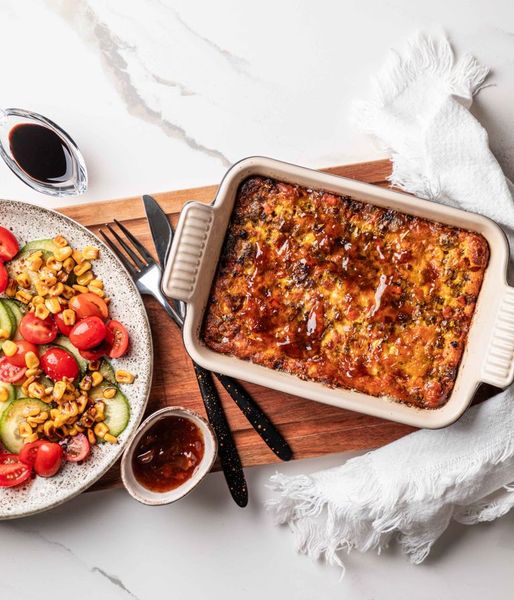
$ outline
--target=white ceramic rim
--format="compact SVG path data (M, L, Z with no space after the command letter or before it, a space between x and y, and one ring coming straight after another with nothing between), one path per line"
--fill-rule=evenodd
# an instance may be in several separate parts
M167 406L153 413L142 423L124 452L121 463L121 478L126 491L136 500L145 505L156 506L170 504L182 499L195 489L211 470L217 456L217 439L211 426L207 420L193 410L178 406ZM133 454L138 443L144 433L156 422L168 416L179 416L187 419L198 425L204 440L204 455L193 475L188 480L178 487L166 492L153 492L139 483L134 475L132 463ZM206 437L209 441L208 445Z
M152 384L154 356L150 322L140 294L131 276L119 259L103 241L87 228L69 217L54 210L34 204L11 200L0 199L0 219L2 215L2 205L14 205L42 213L43 220L46 214L50 214L58 220L62 220L74 229L78 229L85 235L90 237L103 253L108 255L110 259L116 263L127 287L131 290L131 295L144 325L140 334L144 340L148 354L148 371L149 375L144 381L142 395L142 400L139 404L139 409L135 413L133 404L130 404L131 413L131 420L122 434L125 439L113 448L112 455L106 464L101 468L85 483L78 478L76 488L64 497L56 501L50 501L46 504L33 509L14 511L8 514L0 512L0 520L9 520L34 515L59 506L79 495L97 482L116 462L121 456L126 446L135 434L145 412ZM59 478L61 473L45 481L51 482ZM86 462L80 468L89 469ZM130 403L130 393L126 393L127 397ZM69 465L65 464L62 469L66 469ZM17 488L7 488L12 491ZM47 497L53 497L50 492ZM37 232L33 239L37 239ZM123 321L123 316L118 315ZM9 223L1 223L5 226ZM122 391L127 392L127 388Z
M503 388L512 382L514 375L514 293L506 282L506 271L509 252L507 240L499 226L489 218L380 187L263 157L251 157L236 163L225 175L212 206L194 202L188 203L182 210L163 280L164 290L169 296L187 302L187 312L183 332L185 346L192 359L205 368L288 393L351 410L423 428L440 428L457 420L470 403L478 386L483 381ZM435 410L426 410L400 403L386 397L378 397L340 388L330 388L318 383L301 380L297 377L233 357L216 353L206 347L200 338L200 330L238 187L242 181L252 175L259 175L352 197L365 202L481 233L489 243L490 257L452 394L444 406Z

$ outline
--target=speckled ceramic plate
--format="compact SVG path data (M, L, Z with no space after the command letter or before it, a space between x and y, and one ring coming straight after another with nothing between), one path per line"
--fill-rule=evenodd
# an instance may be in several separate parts
M138 375L133 385L123 386L123 391L129 400L131 411L129 424L120 436L118 445L102 444L95 446L88 461L82 465L67 463L58 475L48 479L37 477L26 485L14 488L0 488L0 520L26 516L52 508L72 498L96 482L120 457L128 441L135 433L143 415L151 385L153 358L151 334L147 315L141 297L128 273L110 250L95 236L86 229L72 220L56 212L33 205L19 202L0 200L0 225L12 230L21 245L31 240L51 238L58 234L63 234L73 247L80 248L86 245L93 245L101 248L101 257L94 265L95 273L104 281L106 290L111 299L111 313L114 318L121 321L128 329L131 341L130 352L124 357L113 361L113 367L128 370Z

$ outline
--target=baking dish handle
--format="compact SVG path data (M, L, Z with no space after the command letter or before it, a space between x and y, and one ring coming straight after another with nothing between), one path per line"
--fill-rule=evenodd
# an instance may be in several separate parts
M481 381L485 382L500 388L504 388L510 385L514 379L514 287L509 286L505 286L501 294L490 340L487 349L487 353L485 361L483 365Z
M212 206L193 201L185 204L181 212L163 277L163 290L169 297L186 302L191 302L197 285L200 265L207 246L207 242L214 220L214 210Z

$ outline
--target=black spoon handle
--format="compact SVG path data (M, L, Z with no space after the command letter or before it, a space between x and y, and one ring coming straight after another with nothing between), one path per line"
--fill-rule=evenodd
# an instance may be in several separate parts
M293 453L290 446L260 407L239 383L232 378L218 373L213 373L217 378L255 430L272 451L283 461L289 461L292 457Z
M215 432L218 442L218 453L226 481L234 501L241 507L245 507L248 502L248 489L239 455L231 432L217 391L210 372L193 362L194 368L208 418Z

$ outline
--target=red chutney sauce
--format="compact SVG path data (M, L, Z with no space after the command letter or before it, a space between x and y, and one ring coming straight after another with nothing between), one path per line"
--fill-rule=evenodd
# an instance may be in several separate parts
M202 459L204 454L204 441L202 433L194 422L186 418L174 416L168 416L158 420L141 438L134 452L132 461L133 471L138 482L149 490L156 492L166 492L176 488L191 478Z

